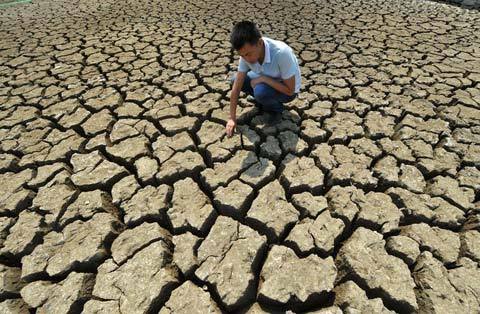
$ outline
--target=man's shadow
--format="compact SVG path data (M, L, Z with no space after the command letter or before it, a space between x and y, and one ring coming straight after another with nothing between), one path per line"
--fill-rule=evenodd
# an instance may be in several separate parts
M284 165L282 162L288 154L298 155L294 152L299 141L301 120L299 116L291 113L288 109L292 106L285 106L281 120L277 123L270 125L267 122L267 115L262 110L260 102L252 95L247 94L245 91L240 91L239 100L237 106L237 126L233 136L240 137L241 146L240 150L247 150L248 154L244 158L240 167L241 171L229 184L235 179L239 179L253 187L253 198L256 198L259 190L269 183L280 177ZM227 74L227 78L231 88L236 76ZM225 133L220 140L225 142L229 137ZM253 150L251 146L252 142L254 145ZM287 189L285 195L289 195ZM251 183L256 181L256 185Z
M241 173L245 176L251 177L254 180L262 177L266 177L264 181L254 188L258 190L270 182L277 178L282 170L282 162L289 153L295 154L295 148L299 141L300 126L294 120L291 113L285 109L282 115L281 121L270 126L267 122L267 115L261 112L258 101L253 98L238 104L253 107L252 112L243 112L236 120L240 122L237 126L236 134L232 136L240 136L240 140L242 144L242 149L246 149L244 143L253 143L257 142L253 151L249 150L248 156L243 160L241 168L245 170ZM272 164L275 168L274 173L269 174ZM256 163L251 166L251 159L257 159Z

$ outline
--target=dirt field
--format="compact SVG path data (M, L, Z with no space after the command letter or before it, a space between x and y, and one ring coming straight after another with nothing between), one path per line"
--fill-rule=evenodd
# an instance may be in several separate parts
M300 312L321 313L479 313L480 293L480 12L430 1L165 1L34 1L30 4L21 4L0 9L0 295L0 313L282 313ZM229 115L229 84L226 78L236 70L239 57L230 49L229 34L234 22L244 19L254 19L265 36L289 43L301 63L302 91L297 99L288 104L280 125L268 126L251 101L242 96L238 109L239 131L231 139L225 136L225 124Z

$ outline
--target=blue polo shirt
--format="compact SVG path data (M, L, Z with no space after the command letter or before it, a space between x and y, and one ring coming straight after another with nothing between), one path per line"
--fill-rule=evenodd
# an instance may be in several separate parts
M262 37L265 44L265 54L263 64L259 64L258 60L255 64L252 64L240 57L238 68L238 72L248 72L247 75L252 79L261 76L268 76L278 80L282 80L287 79L294 75L295 75L295 93L299 93L301 85L301 79L300 70L297 59L291 47L290 47L285 43L281 41L271 39L267 37Z

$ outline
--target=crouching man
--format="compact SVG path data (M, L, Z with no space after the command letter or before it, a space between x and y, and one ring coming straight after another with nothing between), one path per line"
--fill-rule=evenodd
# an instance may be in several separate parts
M254 23L247 21L241 21L234 26L230 37L231 44L240 56L237 74L232 78L233 84L230 97L230 117L226 126L226 132L228 136L232 135L236 127L236 109L240 90L255 98L261 112L265 113L267 124L274 124L280 121L284 109L283 104L292 101L300 91L301 81L300 70L297 59L292 49L286 43L261 36L260 32Z

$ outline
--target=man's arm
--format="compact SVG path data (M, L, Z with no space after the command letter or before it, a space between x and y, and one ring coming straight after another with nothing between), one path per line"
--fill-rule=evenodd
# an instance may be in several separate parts
M246 72L237 72L237 74L231 91L230 98L230 119L235 120L236 120L236 108L238 101L239 95L243 85L246 76Z
M293 76L287 79L283 80L283 82L279 81L267 76L262 76L256 79L252 80L252 86L255 86L257 84L262 82L270 86L276 90L289 96L293 95L295 91L295 75L293 75Z
M236 109L240 92L244 82L246 76L246 72L237 72L236 78L233 85L230 96L230 118L227 123L226 130L228 136L232 135L236 125Z

